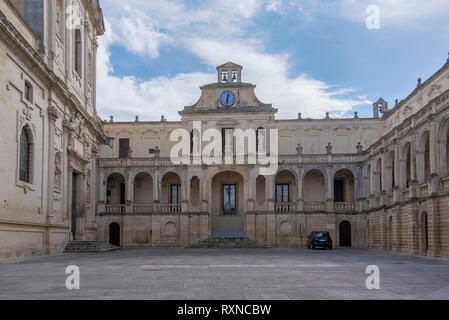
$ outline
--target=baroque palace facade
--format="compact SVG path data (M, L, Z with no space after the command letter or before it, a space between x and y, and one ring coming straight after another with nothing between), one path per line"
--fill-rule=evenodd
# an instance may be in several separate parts
M164 118L157 122L114 122L113 118L103 126L109 143L102 147L98 161L99 190L97 212L97 239L125 246L187 246L191 243L209 237L248 237L271 246L305 247L308 233L315 231L329 231L338 246L369 247L449 258L449 61L424 83L419 79L417 88L405 99L399 102L390 110L383 98L373 104L373 118L361 119L356 112L352 119L307 119L275 120L276 109L259 101L254 92L255 86L241 81L242 67L236 64L228 63L218 67L218 82L201 87L202 95L197 103L179 112L182 120L168 123ZM231 138L237 129L254 129L258 152L261 144L270 154L269 130L278 129L278 168L274 175L260 175L260 164L239 163L234 152L239 145ZM169 136L180 127L191 133L191 151L200 144L200 151L207 146L210 137L204 137L208 129L216 129L222 133L222 157L230 155L232 162L205 165L193 157L175 166L170 155L178 142ZM195 130L200 132L200 139L195 139ZM244 158L251 154L247 149Z
M97 116L95 102L97 37L104 32L103 16L98 0L0 0L0 141L3 151L0 156L0 260L20 258L26 256L61 252L74 233L87 239L96 237L95 211L96 187L96 161L99 148L105 139L100 118ZM74 12L80 18L79 23L68 23L69 14Z
M201 87L202 93L197 103L180 111L180 121L138 121L126 122L100 121L95 108L95 84L96 38L105 31L99 1L77 0L82 21L80 28L70 29L64 24L67 2L56 0L26 1L0 0L0 142L6 152L0 153L0 260L32 255L60 252L70 240L95 240L125 247L184 247L210 237L247 237L272 246L304 247L311 231L330 231L336 246L368 247L434 256L449 257L449 61L426 82L421 81L410 95L390 109L383 99L373 104L373 117L338 119L303 119L279 120L275 118L278 110L256 98L254 85L242 81L242 67L232 62L219 66L217 82ZM187 132L188 145L182 150L194 152L180 163L174 162L171 154L180 143L171 137L179 128ZM206 164L198 154L209 147L211 132L219 132L218 160L232 160ZM275 173L262 174L267 165L247 161L254 153L275 158ZM232 138L241 128L250 138L245 150ZM276 131L278 139L271 139L271 133Z

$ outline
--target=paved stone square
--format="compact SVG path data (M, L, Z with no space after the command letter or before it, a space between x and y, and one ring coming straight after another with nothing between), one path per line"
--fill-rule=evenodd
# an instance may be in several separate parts
M0 299L200 299L250 299L255 300L276 299L449 299L449 260L401 254L377 250L337 249L330 251L322 250L286 249L129 249L103 253L88 253L66 254L38 257L19 262L0 263ZM65 270L68 265L76 265L80 268L81 290L70 291L65 288L66 275ZM380 290L367 290L365 284L367 276L364 271L368 265L377 265L381 269Z

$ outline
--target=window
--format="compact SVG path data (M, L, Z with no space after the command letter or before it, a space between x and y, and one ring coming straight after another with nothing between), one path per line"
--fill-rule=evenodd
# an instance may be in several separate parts
M75 70L81 78L82 76L82 47L81 32L78 28L75 31L75 44L74 48L75 48L74 54L74 58Z
M222 153L228 152L229 153L234 152L234 129L232 128L222 128Z
M343 180L337 179L339 180L334 180L334 201L340 203L344 202L345 200L345 180Z
M31 183L30 174L31 151L31 149L30 138L28 133L27 128L23 128L21 133L20 140L20 158L19 163L20 161L19 170L19 177L20 181L27 183Z
M31 84L27 81L25 81L25 87L24 94L24 98L31 103L33 103L33 88Z
M224 184L222 187L223 197L223 201L222 206L223 214L236 214L237 212L236 203L236 185L234 184Z
M129 139L125 138L127 139L119 139L119 158L124 158L128 157L130 147L130 143Z
M289 203L289 184L276 184L276 203Z
M180 203L181 199L180 198L181 185L177 184L176 185L174 184L175 185L170 185L170 203L172 204L176 204Z

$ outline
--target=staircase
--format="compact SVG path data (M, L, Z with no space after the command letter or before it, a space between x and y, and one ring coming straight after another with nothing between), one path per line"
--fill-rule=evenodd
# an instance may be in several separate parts
M235 238L211 237L206 239L197 241L190 244L189 248L268 248L268 246L258 241L243 237Z
M120 247L115 246L101 242L97 241L90 241L74 240L67 244L64 250L64 252L68 253L68 252L72 253L77 252L105 252L120 249Z

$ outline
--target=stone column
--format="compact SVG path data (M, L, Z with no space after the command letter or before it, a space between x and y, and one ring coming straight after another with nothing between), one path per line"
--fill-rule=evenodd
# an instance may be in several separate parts
M358 212L362 212L364 208L364 203L365 199L364 192L364 181L365 183L363 172L363 167L361 164L356 166L357 169L356 173L355 182L354 187L355 185L355 193L356 209Z
M134 183L133 178L131 172L127 171L125 175L126 182L125 180L126 186L126 213L133 213L134 195Z
M188 212L189 201L190 197L190 184L188 180L188 177L187 168L184 168L182 177L181 178L182 202L181 200L181 211L184 212Z
M416 179L419 184L422 184L425 180L425 165L424 152L420 150L417 150L416 153L416 164L417 168L416 173Z
M431 175L430 180L430 194L438 193L440 188L440 177L438 168L439 160L438 162L439 145L437 133L438 131L437 122L433 122L431 127L430 136L430 151L429 149L430 157L430 171Z
M255 166L253 165L249 165L249 170L248 189L248 210L246 211L254 211L254 204L256 197L255 190L256 192L255 184L256 186L255 177L254 179L255 173L254 175Z
M160 211L160 207L161 199L160 200L161 195L160 184L159 169L156 169L154 173L153 184L153 212L157 212L156 213Z
M334 186L333 177L331 173L332 171L332 166L327 166L326 169L325 184L326 182L326 196L327 208L327 212L334 212L334 196L333 192L334 192L333 188Z
M275 208L275 176L266 176L266 193L267 197L268 211L270 211L274 212Z
M370 168L370 177L369 196L369 208L371 209L376 207L377 206L376 195L376 186L377 182L376 171L376 162L373 158L371 161Z
M207 166L203 166L202 169L202 175L200 183L200 194L201 206L200 211L203 212L208 212L209 210L209 204L207 198L208 200L207 184L208 186L207 179Z
M49 130L49 141L47 179L48 177L47 184L48 188L47 199L47 224L52 224L53 210L54 184L55 174L55 154L56 156L55 147L56 121L59 117L58 112L56 107L50 106L47 111L48 116Z
M303 176L303 171L301 167L298 167L297 170L296 169L298 179L297 184L297 201L296 203L297 207L297 211L301 211L300 212L304 211L304 207L303 188L303 179L302 174Z

